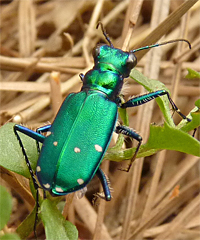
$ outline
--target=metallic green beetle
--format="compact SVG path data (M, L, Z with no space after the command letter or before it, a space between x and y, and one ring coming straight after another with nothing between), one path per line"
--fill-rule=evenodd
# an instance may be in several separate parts
M83 86L80 92L70 94L64 101L52 125L45 126L34 131L20 125L15 125L14 130L23 152L37 192L37 208L39 207L38 198L38 185L18 132L24 133L37 141L43 144L41 151L38 144L39 157L36 169L36 175L40 184L43 189L48 191L55 196L64 195L84 188L96 174L99 178L102 184L104 191L104 197L107 201L111 200L111 195L109 185L106 176L99 167L110 142L113 132L121 133L129 137L138 141L136 150L126 171L128 171L137 154L143 138L133 130L123 125L116 124L118 117L118 108L134 107L145 103L153 99L166 94L173 108L181 117L186 118L178 109L170 97L166 90L160 90L133 98L122 104L119 95L123 85L124 78L128 77L132 69L136 66L137 60L134 52L170 43L168 42L148 46L128 52L123 51L114 47L105 32L101 24L103 33L109 45L103 44L96 47L93 52L94 62L94 67L84 75L80 74ZM185 41L190 45L188 41L183 39L178 39L173 41ZM41 133L50 132L50 134L46 137Z

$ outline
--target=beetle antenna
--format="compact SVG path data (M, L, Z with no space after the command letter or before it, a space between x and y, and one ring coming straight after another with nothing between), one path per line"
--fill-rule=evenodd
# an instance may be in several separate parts
M147 49L156 47L172 43L182 41L186 42L189 46L190 50L191 49L191 45L189 41L185 39L174 39L176 40L172 40L164 42L151 45L142 47L134 50L131 50L131 52L135 53L135 52Z
M97 24L96 29L99 27L100 24L101 28L103 34L110 45L110 47L114 47L110 39L105 31L104 27L103 26L102 22L99 21Z

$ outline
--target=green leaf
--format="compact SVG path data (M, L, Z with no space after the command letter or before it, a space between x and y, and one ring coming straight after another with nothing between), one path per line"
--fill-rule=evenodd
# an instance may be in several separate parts
M145 145L146 150L147 149L155 149L159 150L163 149L174 150L197 156L200 156L200 142L194 138L190 135L176 128L174 128L170 126L166 123L164 123L164 126L159 126L151 125L150 130L150 135L148 141Z
M6 168L7 169L24 176L27 178L30 178L30 174L25 161L24 158L23 154L18 141L14 133L13 129L14 123L8 123L6 124L0 128L0 147L1 151L0 158L0 165ZM37 151L36 144L35 140L32 139L24 134L21 133L19 134L21 138L27 153L27 155L31 164L32 168L35 170L38 157Z
M200 145L198 141L186 133L196 128L200 125L200 115L198 107L195 107L192 111L187 117L193 120L192 121L182 120L178 126L175 126L171 113L169 106L169 101L167 96L163 96L156 99L157 102L165 118L165 122L164 126L160 126L152 125L150 128L150 136L147 143L141 146L138 154L136 158L149 156L159 151L165 149L178 151L199 156ZM130 76L137 82L144 87L147 91L151 92L164 89L168 91L164 84L156 80L149 79L137 70L133 69ZM133 148L124 150L114 147L109 149L105 155L105 159L118 162L121 161L131 159L136 149L137 148ZM200 105L200 101L196 101L196 106Z
M186 78L191 79L196 78L200 78L200 73L192 69L188 68L187 67L188 73L185 77Z
M12 207L12 199L6 188L0 185L0 230L6 225L10 218Z
M41 209L41 218L45 227L46 239L49 240L55 239L58 240L64 240L62 239L69 240L74 240L78 239L78 232L75 226L64 218L61 213L57 208L50 200L46 199L42 202Z
M144 157L152 155L161 150L167 149L168 150L173 150L197 156L200 156L200 142L193 137L187 133L183 131L176 128L170 126L166 123L164 123L164 126L151 125L150 128L150 135L148 140L146 144L142 145L137 156L137 158ZM108 149L108 150L105 155L105 159L107 160L114 161L118 162L126 160L131 159L136 149L137 148L132 148L124 150L114 151L113 152L113 148Z
M195 106L187 116L187 118L191 119L191 122L186 122L188 121L184 119L178 124L177 128L181 129L183 131L188 132L195 129L196 127L197 129L200 125L200 108L199 110L200 104L200 99L199 99L195 102Z
M6 234L0 237L0 240L20 240L20 237L18 235L9 233L10 234Z
M195 129L196 128L200 126L200 111L196 111L198 112L193 112L189 115L192 117L192 121L186 124L183 124L187 121L186 120L182 120L177 127L181 129L183 131L188 132Z
M199 110L200 106L200 99L198 99L197 101L196 99L195 105Z

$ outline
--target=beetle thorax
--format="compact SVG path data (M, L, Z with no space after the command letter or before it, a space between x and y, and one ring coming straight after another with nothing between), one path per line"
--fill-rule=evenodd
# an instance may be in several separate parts
M95 66L93 69L88 72L87 73L84 78L83 85L83 89L85 88L92 89L96 90L101 91L107 95L111 100L115 100L116 96L117 97L121 90L123 83L123 78L121 75L114 71L108 70Z

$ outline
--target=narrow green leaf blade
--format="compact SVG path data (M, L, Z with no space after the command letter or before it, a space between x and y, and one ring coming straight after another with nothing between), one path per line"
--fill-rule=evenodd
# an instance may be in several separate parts
M22 239L26 239L34 229L34 225L36 213L36 208L33 209L33 210L26 218L18 227L16 231L19 235L21 238Z
M0 230L6 225L10 218L10 216L12 208L12 199L10 195L6 189L6 188L0 185L0 211L1 209L0 214Z

